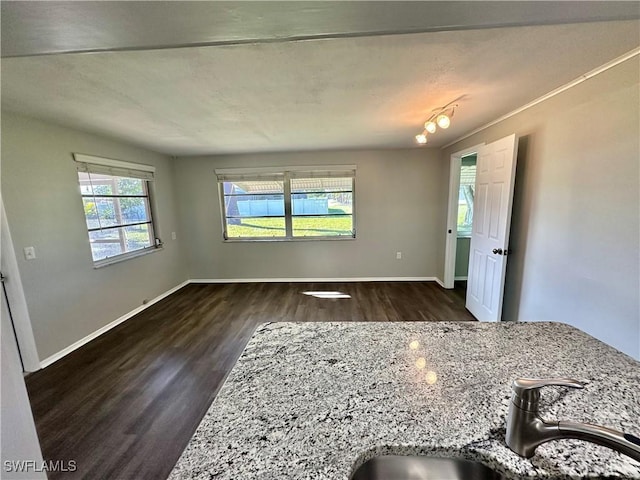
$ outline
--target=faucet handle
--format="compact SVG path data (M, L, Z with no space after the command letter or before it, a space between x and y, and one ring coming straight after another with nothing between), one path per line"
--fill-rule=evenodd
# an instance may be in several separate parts
M534 389L538 389L547 386L561 386L582 389L586 384L574 379L563 377L556 377L554 378L535 379L519 378L513 381L512 388L516 393Z
M512 388L514 393L512 400L515 405L524 410L537 412L540 395L540 388L547 386L561 386L582 389L585 385L584 383L574 379L562 377L537 379L519 378L513 381Z

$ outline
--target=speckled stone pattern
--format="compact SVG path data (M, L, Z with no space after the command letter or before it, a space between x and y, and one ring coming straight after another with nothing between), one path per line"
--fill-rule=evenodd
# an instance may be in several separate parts
M504 442L506 417L511 394L511 382L516 378L572 377L588 383L582 391L546 386L542 391L540 415L546 419L562 419L598 424L640 435L640 363L571 326L555 323L504 323L450 322L350 323L272 323L259 326L172 472L170 479L299 479L347 480L357 467L371 457L384 454L414 454L475 459L513 479L532 478L640 478L640 463L612 450L579 440L552 441L539 447L530 461L511 452Z

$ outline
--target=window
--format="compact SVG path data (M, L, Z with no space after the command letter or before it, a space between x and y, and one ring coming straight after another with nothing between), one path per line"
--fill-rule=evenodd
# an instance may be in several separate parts
M94 265L101 266L152 251L161 246L160 240L156 238L152 214L151 187L154 176L153 167L76 154L76 159L80 189Z
M354 213L354 192L355 168L326 171L292 168L285 171L275 172L253 172L240 169L218 170L217 173L222 205L223 233L225 240L274 240L355 238Z
M470 237L472 232L473 213L475 190L476 168L476 156L474 155L462 159L460 178L460 185L457 224L457 237Z

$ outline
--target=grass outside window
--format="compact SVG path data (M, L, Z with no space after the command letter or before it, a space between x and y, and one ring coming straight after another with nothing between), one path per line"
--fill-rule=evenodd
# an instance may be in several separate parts
M244 174L236 178L232 175L218 176L221 200L223 207L223 231L225 240L291 240L303 238L321 239L326 238L355 238L354 211L354 171L341 173L329 172L314 175L314 172L289 172L285 171L269 175L253 176Z

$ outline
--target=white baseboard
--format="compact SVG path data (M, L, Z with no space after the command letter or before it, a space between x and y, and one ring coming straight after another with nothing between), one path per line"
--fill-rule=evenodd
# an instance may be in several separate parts
M406 282L429 281L436 281L442 283L435 277L352 277L330 278L301 278L297 277L295 278L237 278L233 279L229 278L225 279L191 279L189 283L292 283L296 282L300 283L347 282L384 282L401 281Z
M60 359L94 339L110 330L154 304L170 295L190 283L197 283L201 284L208 283L288 283L298 282L302 283L345 282L388 282L397 281L406 282L429 281L436 281L439 285L443 286L443 282L436 277L346 277L342 278L247 278L225 279L193 279L187 280L156 297L147 303L129 312L81 339L60 351L48 357L40 362L40 368L45 368Z
M97 330L60 351L48 357L40 362L40 368L44 368L48 366L77 349L132 317L154 304L175 292L189 283L191 282L187 280L156 297L145 304L140 306Z
M446 288L443 281L440 279L436 277L433 277L433 280L437 282L442 288Z

